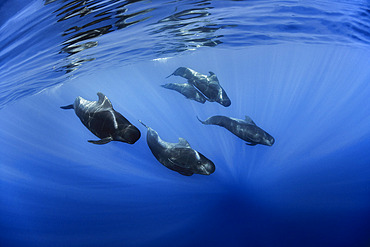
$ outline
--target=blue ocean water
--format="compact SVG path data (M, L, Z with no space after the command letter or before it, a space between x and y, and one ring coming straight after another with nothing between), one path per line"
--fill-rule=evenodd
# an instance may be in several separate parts
M370 3L365 1L193 1L34 0L30 1L2 1L0 7L0 246L304 246L364 247L370 246L370 52ZM134 145L114 141L105 145L94 145L86 141L97 138L83 126L73 111L61 110L60 106L71 104L77 96L97 101L97 91L106 94L115 108L140 129L142 136ZM146 129L139 123L139 119L157 131L164 141L175 142L182 136L196 149L215 163L216 171L209 176L195 174L189 178L167 169L155 159L146 143ZM183 65L204 74L214 71L232 102L230 107L224 107L214 102L199 103L188 99L176 92L159 87L165 83L186 81L180 77L166 77ZM247 115L276 139L274 146L250 146L221 127L200 124L196 117L204 119L214 115L223 115L242 119Z

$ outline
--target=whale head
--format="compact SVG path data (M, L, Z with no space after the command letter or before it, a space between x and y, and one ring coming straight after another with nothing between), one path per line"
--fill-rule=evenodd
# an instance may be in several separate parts
M271 135L265 132L261 142L261 144L269 146L272 146L274 144L275 140Z
M218 92L217 98L214 100L222 105L222 106L227 107L231 105L231 101L230 99L222 87L219 87Z
M203 175L208 175L212 174L215 170L215 166L213 162L207 158L202 154L198 152L197 153L197 157L195 161L196 164L194 166L195 173Z
M219 99L221 100L217 100L222 106L227 107L231 105L231 100L227 97L223 98Z

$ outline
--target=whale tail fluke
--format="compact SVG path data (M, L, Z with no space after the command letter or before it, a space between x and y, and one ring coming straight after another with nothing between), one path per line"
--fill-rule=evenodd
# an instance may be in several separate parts
M199 121L203 124L208 124L206 122L201 120L198 116L196 116Z
M148 129L150 128L140 120L138 120L142 125Z
M71 104L66 106L62 106L59 108L64 109L74 109L73 104Z

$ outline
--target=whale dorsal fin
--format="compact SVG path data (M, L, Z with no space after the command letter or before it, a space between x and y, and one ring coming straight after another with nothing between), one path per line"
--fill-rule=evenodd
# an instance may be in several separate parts
M185 139L180 137L179 140L178 145L177 143L178 146L190 148L190 144Z
M252 125L256 125L252 119L248 116L245 116L245 122Z
M98 100L98 104L102 106L104 108L112 108L112 105L110 101L103 93L99 92L97 94L99 98Z
M219 81L217 77L214 72L210 71L209 72L210 76L208 76L208 79L215 82L219 84Z

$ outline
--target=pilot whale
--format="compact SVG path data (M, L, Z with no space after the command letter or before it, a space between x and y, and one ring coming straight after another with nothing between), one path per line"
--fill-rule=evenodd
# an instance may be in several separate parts
M197 117L199 121L203 124L208 125L217 125L225 128L231 132L238 137L247 142L249 142L245 144L252 146L259 144L270 146L272 146L275 141L273 137L269 134L256 125L252 119L248 116L245 117L245 120L239 119L223 116L213 116L203 121Z
M84 125L87 128L95 135L101 139L99 140L89 140L88 142L95 144L105 144L111 141L119 141L131 144L133 144L140 138L141 134L138 128L133 125L123 116L119 112L115 111L109 99L102 93L98 92L98 101L89 101L79 96L75 100L73 105L62 106L61 109L74 109L76 114Z
M215 166L213 162L197 151L191 148L190 144L183 138L179 138L179 143L172 143L166 142L161 139L156 131L149 127L139 120L147 129L147 143L151 151L157 160L166 167L181 174L186 176L190 176L194 174L211 175L215 170Z
M206 102L206 98L199 92L190 84L186 83L168 83L160 86L165 87L163 88L174 90L184 95L186 98L197 101L197 102L204 103Z
M180 76L188 80L188 83L191 84L199 90L206 97L208 101L213 102L217 102L226 107L231 106L231 101L225 91L221 86L217 77L213 72L209 72L210 76L207 76L197 72L189 68L184 67L180 67L174 71L171 75Z

